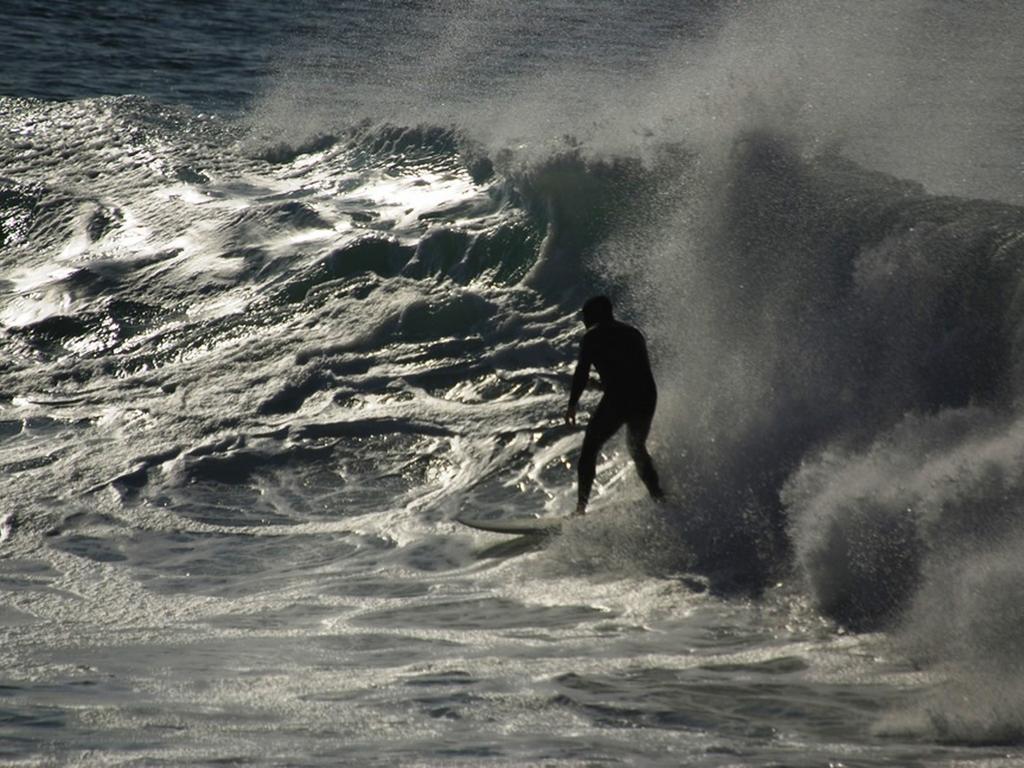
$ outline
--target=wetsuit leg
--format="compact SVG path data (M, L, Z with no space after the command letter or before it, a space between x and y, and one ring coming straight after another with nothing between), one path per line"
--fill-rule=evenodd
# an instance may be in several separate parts
M610 403L607 398L603 398L595 410L588 424L585 435L578 463L578 510L585 509L596 473L597 456L603 444L627 421L624 411Z
M653 407L641 414L630 418L627 422L627 447L641 479L651 496L655 499L661 499L665 497L661 488L659 478L651 458L646 448L646 441L649 434L654 413Z

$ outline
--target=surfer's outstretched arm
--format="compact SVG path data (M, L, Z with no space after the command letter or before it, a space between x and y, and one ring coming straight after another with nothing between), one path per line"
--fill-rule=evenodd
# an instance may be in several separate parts
M591 362L590 358L586 351L586 345L581 343L580 354L573 377L568 405L565 416L566 424L576 425L576 407L588 381Z

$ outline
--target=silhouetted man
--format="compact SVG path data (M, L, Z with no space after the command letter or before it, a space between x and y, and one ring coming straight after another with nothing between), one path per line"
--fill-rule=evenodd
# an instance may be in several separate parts
M644 336L637 329L614 319L611 301L605 296L596 296L584 303L581 316L587 330L581 342L578 364L575 371L565 420L570 424L576 424L576 405L587 383L591 366L596 367L605 392L587 427L578 464L578 502L574 515L584 515L596 471L597 456L601 446L625 424L627 428L627 446L641 478L653 498L660 500L663 496L656 470L645 446L656 406L657 390L651 370Z

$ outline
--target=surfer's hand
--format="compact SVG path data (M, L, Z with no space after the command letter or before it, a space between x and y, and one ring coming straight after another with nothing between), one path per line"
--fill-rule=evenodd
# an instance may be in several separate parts
M565 415L565 421L567 425L576 426L576 409L574 405L568 405Z

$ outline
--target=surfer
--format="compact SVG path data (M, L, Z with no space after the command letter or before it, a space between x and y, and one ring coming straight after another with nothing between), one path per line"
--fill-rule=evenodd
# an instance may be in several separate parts
M611 300L604 295L587 299L582 308L582 321L587 329L581 342L578 362L574 373L568 406L565 415L566 424L575 425L577 403L587 383L591 366L597 369L604 393L587 426L578 464L578 502L574 515L584 515L596 471L597 456L601 446L625 424L627 428L627 446L642 481L653 498L660 499L664 496L653 462L645 446L656 407L657 391L649 361L645 338L639 330L614 319Z

